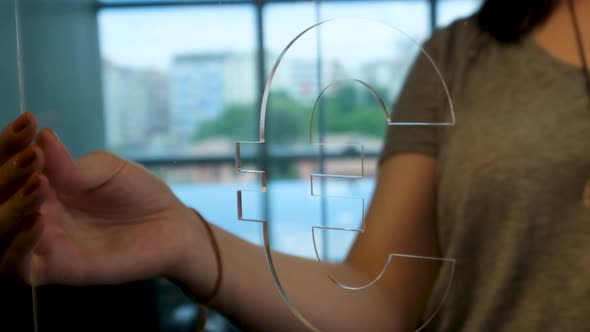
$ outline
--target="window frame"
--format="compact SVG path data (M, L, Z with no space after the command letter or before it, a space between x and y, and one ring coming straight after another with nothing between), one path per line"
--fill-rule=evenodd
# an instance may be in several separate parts
M278 3L296 3L309 2L309 0L229 0L223 1L201 0L156 0L152 1L144 0L135 1L123 0L111 0L104 2L97 0L96 7L96 13L102 10L109 9L151 8L155 7L168 8L174 6L183 6L187 7L205 5L227 6L242 5L254 5L255 14L255 32L256 82L258 94L255 100L261 100L266 82L266 71L267 65L264 54L265 45L264 34L264 10L266 5ZM234 163L234 156L217 157L195 156L193 157L173 157L167 158L137 157L132 160L149 167L162 166L187 165L197 163L205 164L222 163ZM362 2L425 2L429 5L428 14L430 33L436 28L437 8L440 0L363 0ZM261 169L268 169L270 161L269 151L262 144L260 149L256 155L246 157L245 162L259 161L257 165ZM320 155L319 162L322 169L326 159L342 159L350 156L342 153L326 152ZM282 156L272 156L273 161L283 162L294 160L309 160L310 156ZM361 2L357 0L317 0L316 5L323 3L347 3ZM379 157L379 152L373 151L366 151L364 157L375 158ZM326 130L320 127L319 132L320 137ZM259 122L258 115L255 113L255 123Z
M261 100L266 82L266 76L268 63L265 57L265 30L264 15L266 6L280 3L284 4L309 3L309 0L224 0L226 1L200 0L110 0L104 2L97 0L96 5L96 15L102 10L144 8L169 8L175 6L193 7L198 6L240 6L249 5L253 6L255 20L254 24L255 38L254 50L255 62L256 100ZM308 161L313 160L318 162L320 171L325 169L326 161L349 158L356 154L350 151L346 152L320 151L319 156L307 153L271 155L265 144L260 144L257 151L249 155L242 155L242 162L253 165L258 169L270 169L274 165L297 161ZM186 167L192 165L231 165L235 163L235 156L232 154L223 156L180 156L158 157L139 156L131 158L132 160L149 168L165 168ZM444 0L316 0L316 20L319 20L319 5L327 3L380 3L421 2L427 5L428 34L436 29L439 9ZM266 194L261 209L265 215L269 215L270 205L270 197ZM379 151L364 151L364 157L377 159L380 153ZM323 135L327 132L319 118L319 135ZM258 112L253 112L254 123L259 123ZM325 213L322 214L321 226L326 223ZM317 70L319 82L321 78L321 70ZM323 203L322 210L326 210ZM328 245L326 239L324 246ZM324 112L320 112L320 118ZM322 65L318 61L318 66Z

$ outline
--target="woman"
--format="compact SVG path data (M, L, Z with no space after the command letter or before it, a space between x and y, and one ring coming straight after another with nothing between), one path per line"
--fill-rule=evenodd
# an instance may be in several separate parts
M584 188L590 176L590 158L585 141L590 135L590 84L587 91L582 54L590 54L590 21L582 19L590 14L589 1L509 1L487 0L476 17L461 20L435 34L424 46L443 70L455 103L457 126L444 130L426 127L390 127L375 191L366 221L366 231L358 237L345 263L333 266L334 273L355 284L369 281L380 271L389 252L457 259L452 289L428 329L439 331L547 331L582 330L590 313L590 272L585 257L590 251L590 209L583 204ZM52 131L43 128L36 138L36 121L27 113L5 128L0 137L0 243L4 243L0 269L35 283L61 283L74 285L118 283L161 275L180 281L197 297L207 297L215 285L220 272L205 221L179 201L163 183L141 167L101 151L74 161ZM276 254L286 289L302 314L324 331L404 331L416 329L433 311L441 299L448 279L436 264L412 260L396 262L375 285L361 292L345 292L328 280L317 262ZM261 250L211 225L221 256L223 279L213 307L238 321L246 329L258 331L293 331L306 330L286 308L272 282ZM411 114L432 119L446 106L436 98L430 98L433 79L427 73L425 61L417 60L396 106L397 116Z

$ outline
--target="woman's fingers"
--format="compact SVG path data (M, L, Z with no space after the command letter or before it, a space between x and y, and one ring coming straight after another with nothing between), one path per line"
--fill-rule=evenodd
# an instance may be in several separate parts
M41 172L43 170L44 162L43 154L39 147L35 145L30 145L13 156L0 167L0 204L4 203L7 200L22 186L35 171Z
M0 132L0 273L14 272L19 273L24 270L16 265L24 265L23 255L28 255L40 236L39 227L35 225L35 220L39 219L39 209L43 200L43 196L47 193L49 188L45 176L41 175L44 162L42 150L32 143L36 135L37 125L35 118L31 113L27 112L13 121Z
M5 202L0 205L0 242L11 241L11 237L15 235L19 227L34 215L38 213L41 205L47 193L49 188L46 177L36 171L31 175L23 186Z
M32 113L28 112L20 116L4 128L0 134L0 165L2 165L9 160L12 156L14 154L28 146L32 142L35 137L37 126L36 120Z
M34 214L25 218L22 223L18 228L17 233L4 252L0 257L0 274L7 274L19 279L23 279L31 284L35 280L30 280L32 271L27 270L30 260L26 258L29 256L36 245L39 241L43 233L43 225L39 214Z
M43 172L48 178L53 188L64 193L70 193L95 188L107 182L116 174L127 166L128 162L110 153L103 151L97 151L76 160L74 160L67 149L60 141L56 134L51 129L42 129L37 136L36 143L40 148L44 157L44 167Z

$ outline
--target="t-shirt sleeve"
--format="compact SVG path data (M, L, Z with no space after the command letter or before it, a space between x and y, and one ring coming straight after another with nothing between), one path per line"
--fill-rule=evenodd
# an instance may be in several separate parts
M415 59L397 100L392 108L391 121L395 123L418 123L422 125L400 125L390 124L387 128L386 136L380 162L396 154L407 152L427 154L436 158L438 153L438 132L442 126L436 125L423 125L427 123L439 123L451 120L448 99L440 77L427 56L420 51ZM444 78L443 62L441 51L445 46L445 31L439 31L434 33L430 39L424 43L423 47L440 70Z

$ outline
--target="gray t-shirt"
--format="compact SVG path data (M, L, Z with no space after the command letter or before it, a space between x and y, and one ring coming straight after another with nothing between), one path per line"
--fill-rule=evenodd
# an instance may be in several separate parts
M590 178L590 107L582 73L578 67L562 63L549 55L529 38L515 44L500 44L478 27L473 17L456 22L443 30L435 32L425 47L439 66L448 84L455 107L456 125L452 127L395 126L389 128L382 159L401 152L421 152L437 157L438 166L438 189L437 228L443 257L456 259L456 269L450 291L440 310L426 331L584 331L590 329L590 211L583 203L584 186ZM440 82L423 56L416 61L394 110L394 119L410 121L441 121L449 112ZM425 318L435 309L444 294L449 276L443 269L434 287Z

